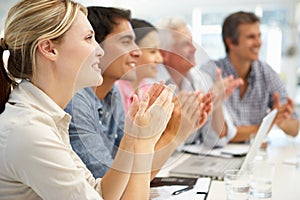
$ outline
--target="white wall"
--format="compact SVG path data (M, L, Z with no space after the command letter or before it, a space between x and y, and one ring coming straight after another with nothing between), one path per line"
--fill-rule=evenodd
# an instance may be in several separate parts
M288 87L289 94L295 99L297 95L296 90L296 83L297 81L296 72L300 67L298 66L299 60L299 45L298 38L300 34L298 28L300 20L300 11L299 6L300 0L224 0L168 0L76 0L86 6L108 6L121 7L131 9L133 17L143 18L155 24L160 18L168 16L180 16L184 18L192 25L193 21L193 10L196 8L201 11L214 13L219 12L230 12L238 10L247 10L254 11L257 6L259 6L264 9L284 8L289 11L288 22L289 25L284 33L284 37L288 38L289 45L295 47L298 52L292 56L283 55L282 60L281 68L285 78L286 83ZM3 28L4 17L6 16L7 10L18 0L1 0L0 5L0 29ZM300 101L300 93L299 95L299 103Z

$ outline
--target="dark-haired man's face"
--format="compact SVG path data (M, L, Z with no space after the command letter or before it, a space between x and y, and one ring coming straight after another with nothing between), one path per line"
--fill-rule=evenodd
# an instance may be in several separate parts
M238 44L231 44L230 47L230 54L235 56L237 58L244 61L251 62L257 60L259 57L259 51L262 43L261 39L260 24L258 23L254 23L250 24L243 24L239 25L238 30L239 31Z
M135 35L130 22L125 19L119 19L117 25L115 25L111 33L107 35L104 42L103 41L104 56L101 60L101 64L104 71L103 75L104 79L107 78L117 80L122 79L131 81L136 79L136 75L135 68L137 64L138 59L141 55L141 52L139 48L135 43Z

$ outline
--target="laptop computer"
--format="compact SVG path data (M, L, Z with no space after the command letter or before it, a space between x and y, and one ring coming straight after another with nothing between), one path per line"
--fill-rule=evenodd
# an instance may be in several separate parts
M252 144L249 149L249 151L245 157L241 157L225 158L218 157L193 155L170 171L170 176L199 177L209 177L213 179L217 179L222 180L224 176L224 171L227 169L246 169L249 162L252 162L258 151L272 124L277 113L277 109L275 109L264 117L256 135Z

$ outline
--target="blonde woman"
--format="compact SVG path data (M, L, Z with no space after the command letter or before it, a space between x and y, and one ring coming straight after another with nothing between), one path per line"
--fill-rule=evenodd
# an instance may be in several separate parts
M126 121L124 135L112 169L110 169L102 179L95 179L70 146L68 131L70 116L63 110L75 92L84 87L95 86L102 83L100 61L103 51L95 40L93 28L88 21L86 8L70 0L21 0L10 9L5 23L4 36L1 40L0 49L1 57L6 50L10 53L7 66L1 60L0 87L1 85L0 113L0 199L103 199L120 199L121 197L133 199L147 199L149 191L150 170L152 163L152 155L156 142L165 128L173 109L172 98L172 86L165 87L155 84L144 96L141 101L135 96ZM139 187L134 193L126 190L125 187ZM141 172L140 176L132 175L131 170ZM148 102L154 102L151 106Z

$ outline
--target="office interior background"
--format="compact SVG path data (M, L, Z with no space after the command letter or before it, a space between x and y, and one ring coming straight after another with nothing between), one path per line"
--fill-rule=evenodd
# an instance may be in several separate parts
M76 0L86 6L111 6L131 9L133 17L145 19L155 25L160 19L169 16L175 16L184 18L191 27L195 43L204 49L209 58L216 59L226 56L221 36L221 25L224 19L229 13L241 10L255 12L261 19L261 27L263 44L260 53L260 58L270 64L276 72L278 72L286 86L290 96L295 102L297 106L297 111L300 116L300 20L300 0L228 0L224 1L218 0L212 0L208 1L200 0L106 0ZM3 33L3 25L8 9L18 0L1 0L0 7L0 20L1 36ZM197 61L202 58L196 58Z

